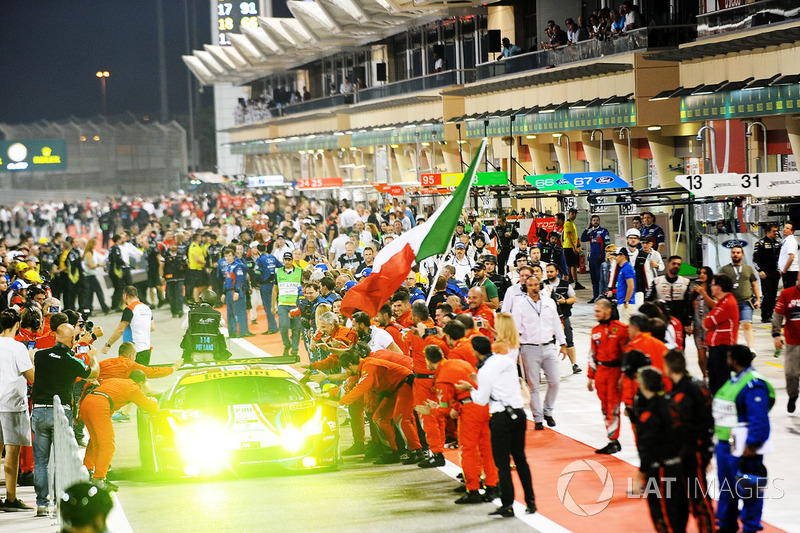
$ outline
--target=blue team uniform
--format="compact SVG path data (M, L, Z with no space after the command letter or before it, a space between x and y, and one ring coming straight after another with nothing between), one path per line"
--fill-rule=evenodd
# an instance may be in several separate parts
M278 330L277 320L271 309L272 299L272 295L275 285L275 272L284 265L274 255L265 253L257 258L254 264L255 283L258 283L264 309L267 317L268 325L268 332L274 332Z
M219 261L217 269L219 277L223 280L223 290L226 296L227 314L229 337L233 338L249 334L247 322L246 297L244 288L247 280L247 268L241 260L237 259L230 263L223 258ZM234 293L238 293L239 297L238 301L234 302Z
M588 260L593 290L593 299L595 299L600 295L602 275L602 264L605 260L605 247L611 242L610 235L607 229L600 227L585 229L580 238L581 242L590 242Z

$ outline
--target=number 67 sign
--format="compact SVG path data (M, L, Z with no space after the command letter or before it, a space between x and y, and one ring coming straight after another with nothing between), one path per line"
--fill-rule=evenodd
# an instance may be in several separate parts
M800 182L800 171L788 172L754 173L743 174L733 173L680 175L675 178L677 184L681 186L697 197L733 196L750 195L760 197L771 197L796 196Z

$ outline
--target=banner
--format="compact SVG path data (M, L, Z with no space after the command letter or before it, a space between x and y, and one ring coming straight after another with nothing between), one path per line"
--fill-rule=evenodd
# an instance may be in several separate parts
M734 173L700 174L679 175L675 177L675 182L697 197L734 196L741 196L748 195L760 198L796 196L800 193L800 171L776 172L742 174Z
M614 173L609 171L603 171L601 172L591 172L537 175L525 176L525 180L541 191L576 190L583 191L630 188L630 185L626 181Z

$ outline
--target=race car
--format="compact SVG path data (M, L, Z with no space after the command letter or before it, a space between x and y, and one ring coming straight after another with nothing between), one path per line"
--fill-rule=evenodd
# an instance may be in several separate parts
M312 396L308 389L288 372L267 364L230 364L223 366L212 366L191 371L180 377L170 389L161 396L158 413L149 414L140 410L137 419L140 457L143 467L157 474L170 473L187 476L211 475L243 465L272 464L291 470L305 470L334 467L339 464L339 431L336 406Z

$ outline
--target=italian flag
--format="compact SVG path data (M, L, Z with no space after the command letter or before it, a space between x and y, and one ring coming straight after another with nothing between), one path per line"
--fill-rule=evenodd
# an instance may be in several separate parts
M448 200L434 212L428 220L404 233L381 250L375 258L372 274L367 277L346 293L341 306L341 312L346 316L350 316L357 311L364 311L372 318L403 283L413 265L431 256L445 253L448 248L477 170L478 163L482 158L487 142L483 140L469 168L461 182Z

